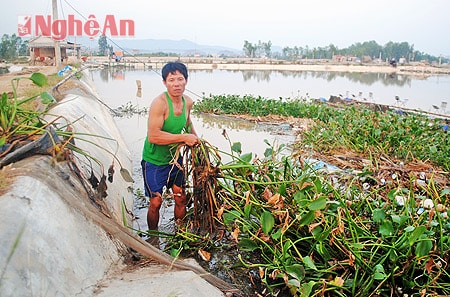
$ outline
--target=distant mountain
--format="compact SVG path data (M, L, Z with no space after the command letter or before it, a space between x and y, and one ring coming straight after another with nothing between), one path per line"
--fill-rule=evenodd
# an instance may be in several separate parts
M133 39L130 38L126 39L108 39L108 45L113 47L114 51L123 50L133 53L137 53L141 54L161 52L168 53L175 53L181 55L193 55L197 54L202 56L211 55L217 55L238 56L242 55L242 50L220 46L206 45L201 45L185 39L180 40L158 39ZM83 41L83 37L78 37L77 43L86 44L92 44L92 42L87 39ZM96 47L98 48L98 43L96 43Z

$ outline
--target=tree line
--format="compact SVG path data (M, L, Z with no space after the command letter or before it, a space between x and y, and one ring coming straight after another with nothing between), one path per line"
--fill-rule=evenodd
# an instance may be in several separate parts
M15 59L21 56L28 56L28 41L23 39L15 34L12 34L10 37L8 34L4 34L1 39L0 48L0 59L5 60Z
M449 62L449 58L437 57L414 49L414 45L407 42L394 42L390 41L384 45L379 44L375 41L358 42L346 48L339 49L336 45L330 44L328 46L311 48L307 45L304 47L300 46L288 47L284 47L281 52L273 52L271 41L265 42L259 41L253 44L245 39L243 47L244 54L248 57L255 58L271 58L295 61L301 59L331 59L336 55L357 57L362 60L366 57L373 59L389 60L394 59L397 61L402 58L407 62L427 60L425 61L442 63Z
M331 43L327 46L310 48L307 44L305 47L298 46L282 48L281 52L273 52L271 41L265 42L259 41L253 44L245 39L243 49L245 56L255 58L269 58L295 61L301 59L331 59L336 55L357 57L362 60L365 56L371 59L376 59L387 60L404 58L405 62L420 61L424 61L443 63L449 62L449 58L437 57L414 49L414 45L407 42L394 42L390 41L384 45L380 45L375 41L358 42L346 48L341 49ZM4 34L1 39L0 48L0 59L5 60L10 60L18 58L20 56L28 56L28 40L25 40L15 34L10 35ZM99 53L103 54L107 54L112 51L112 46L108 45L105 35L99 38Z

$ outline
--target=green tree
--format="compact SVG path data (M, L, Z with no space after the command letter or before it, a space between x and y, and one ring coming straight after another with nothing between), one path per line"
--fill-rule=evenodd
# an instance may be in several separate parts
M283 47L281 53L271 53L271 41L266 43L259 41L258 45L254 45L245 40L244 49L247 56L252 57L259 57L264 54L267 57L274 57L293 61L300 58L315 59L331 59L335 54L354 56L361 58L365 56L369 56L373 59L381 57L382 60L389 60L393 58L397 60L403 57L407 62L414 61L423 61L444 63L448 63L449 59L446 57L437 57L415 50L413 45L411 45L407 42L394 42L390 41L384 45L379 45L376 41L372 40L371 41L359 42L353 44L346 48L339 49L333 44L323 47L315 47L310 49L307 44L305 47Z
M108 45L107 39L105 35L101 35L103 36L100 36L98 41L99 49L99 53L102 55L109 55L110 47Z
M13 33L10 37L8 34L4 34L1 39L0 50L0 58L5 59L13 59L18 57L20 52L21 55L26 55L27 53L27 42L24 42L21 37L20 37Z
M328 47L328 53L329 51L328 56L331 58L333 58L333 56L339 54L339 50L337 46L336 46L331 43L330 43Z
M246 56L251 58L255 57L256 49L257 51L257 47L258 46L254 45L246 40L245 39L243 49L244 53Z
M267 58L271 58L272 56L271 48L272 44L271 41L267 41L269 42L263 42L262 45L264 53Z
M244 43L243 49L246 56L251 58L258 57L258 58L263 57L271 58L272 57L272 53L271 48L272 44L271 41L266 42L262 42L260 39L257 44L253 44L245 40Z

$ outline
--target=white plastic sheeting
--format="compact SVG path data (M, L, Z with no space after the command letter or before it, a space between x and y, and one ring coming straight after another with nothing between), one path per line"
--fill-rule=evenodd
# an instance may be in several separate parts
M10 188L0 196L0 243L0 296L91 296L93 288L108 272L120 263L125 247L99 227L90 217L90 213L102 211L92 201L87 194L86 187L91 190L89 183L82 184L78 178L65 162L57 162L49 156L33 156L9 165L2 169ZM115 220L118 224L122 224L122 200L128 209L132 210L133 200L129 188L131 184L123 179L119 169L131 171L131 161L129 152L108 110L101 102L87 79L82 79L77 87L49 111L48 121L53 121L57 116L61 116L58 120L60 126L70 125L76 134L75 145L97 161L88 160L84 155L75 154L75 161L79 166L83 175L88 179L91 167L99 180L102 174L108 175L108 167L114 163L115 172L112 182L107 181L107 197L102 200L104 218Z

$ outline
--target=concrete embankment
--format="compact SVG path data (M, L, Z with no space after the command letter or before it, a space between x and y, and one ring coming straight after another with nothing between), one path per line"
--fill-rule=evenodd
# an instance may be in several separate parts
M171 257L148 244L123 225L125 221L131 223L129 212L133 210L133 198L130 189L131 183L128 173L132 170L130 154L108 109L101 101L86 73L81 78L71 80L69 87L61 87L54 92L62 98L48 113L45 119L58 129L74 132L75 137L70 139L62 138L53 140L61 145L69 142L76 148L59 152L54 155L38 155L28 156L3 167L1 173L3 184L0 196L1 205L0 232L0 296L223 296L222 291L232 290L232 286L210 275L198 266ZM129 266L123 261L133 250L159 264L142 268Z

